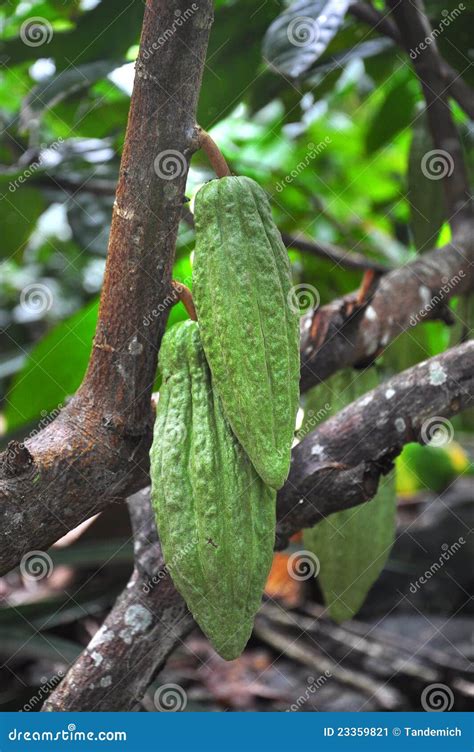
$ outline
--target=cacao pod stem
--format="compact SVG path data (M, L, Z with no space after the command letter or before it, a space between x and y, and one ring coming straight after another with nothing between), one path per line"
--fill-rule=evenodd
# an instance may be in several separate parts
M199 146L205 153L215 173L218 178L226 177L231 175L230 169L224 157L217 144L207 132L199 126L196 126L197 136Z
M172 279L172 286L176 293L179 299L183 304L191 320L197 321L197 315L192 295L191 290L181 282Z

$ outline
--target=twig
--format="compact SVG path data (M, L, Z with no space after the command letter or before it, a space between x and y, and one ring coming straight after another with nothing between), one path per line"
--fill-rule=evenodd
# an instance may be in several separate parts
M179 299L183 304L191 320L197 321L197 314L194 303L191 291L187 286L182 283L178 281L173 280L172 285L177 294Z
M470 86L463 80L460 73L454 69L442 58L440 62L441 73L449 94L457 101L459 105L471 119L474 119L474 93ZM388 14L384 14L365 2L353 2L349 8L349 12L356 18L360 20L394 40L397 44L402 45L402 41L397 28Z
M448 221L451 225L454 234L462 235L466 233L466 220L472 219L472 208L468 175L464 159L461 141L446 97L446 87L442 72L442 59L438 51L431 27L425 12L423 0L411 0L405 3L398 0L388 0L404 46L413 61L413 65L422 87L427 107L427 117L435 149L440 150L445 174L443 180ZM423 43L430 38L431 44Z
M393 340L405 331L423 322L440 318L448 322L450 314L447 304L454 295L470 293L474 288L474 227L469 223L472 232L460 242L453 243L425 254L413 261L381 277L370 299L363 306L357 305L357 293L353 293L307 313L301 320L301 392L307 390L341 368L369 364Z
M395 688L386 685L385 681L375 679L360 672L345 667L328 655L327 651L318 650L314 645L314 640L305 639L305 634L288 634L288 628L280 628L266 616L265 610L257 618L255 622L255 632L259 637L285 655L307 666L320 675L325 673L328 677L346 686L351 687L374 699L376 703L381 709L394 711L402 707L402 696Z
M381 274L390 271L390 267L372 260L358 253L346 250L332 244L322 241L315 241L308 239L300 234L294 235L282 233L282 238L284 243L287 248L294 248L325 259L344 268L360 270L373 270Z
M196 126L199 147L205 152L216 175L219 178L231 175L231 172L223 155L218 146L209 134L199 126Z

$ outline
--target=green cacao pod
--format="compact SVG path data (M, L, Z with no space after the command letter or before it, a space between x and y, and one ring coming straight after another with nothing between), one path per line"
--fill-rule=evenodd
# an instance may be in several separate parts
M271 215L271 210L264 191L255 181L245 177L226 177L208 182L198 192L195 199L195 213L196 243L193 268L193 292L203 345L212 374L213 382L222 400L224 410L234 432L249 456L262 479L273 488L281 488L288 474L299 392L299 314L291 303L291 279L288 255Z
M275 531L275 491L264 484L231 430L211 381L211 376L200 339L198 323L188 321L175 325L164 337L160 353L160 365L163 379L157 411L151 457L152 502L165 561L177 588L184 598L195 619L222 657L231 660L240 654L248 641L272 559Z

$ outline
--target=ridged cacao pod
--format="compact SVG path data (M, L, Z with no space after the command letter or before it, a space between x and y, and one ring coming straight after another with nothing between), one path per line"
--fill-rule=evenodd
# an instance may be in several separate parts
M282 486L288 474L299 392L299 314L291 303L292 284L288 256L280 234L272 219L271 210L264 191L255 181L245 177L226 177L208 182L198 192L195 199L195 213L196 243L193 270L193 292L203 345L212 374L213 382L222 400L224 410L234 432L264 481L275 489Z
M163 379L157 411L151 457L152 502L165 561L177 588L184 598L195 619L222 657L231 660L240 654L248 641L272 559L275 531L275 491L264 484L233 433L223 412L220 400L214 390L196 322L188 321L171 328L163 339L160 354L160 365Z

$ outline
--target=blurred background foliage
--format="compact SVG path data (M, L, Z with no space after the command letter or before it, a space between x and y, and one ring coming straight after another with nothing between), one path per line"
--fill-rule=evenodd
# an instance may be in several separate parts
M3 447L10 438L28 435L40 421L48 421L80 385L88 360L96 321L115 187L124 138L144 3L130 0L11 0L0 3L0 210L2 221L0 252L0 440ZM234 172L253 176L268 192L280 230L329 242L395 267L449 240L439 182L426 180L419 168L420 155L432 148L419 84L406 57L389 39L347 14L341 14L339 30L313 61L301 61L303 47L293 46L272 30L274 21L288 6L278 0L218 0L199 106L199 122L218 142ZM60 568L76 567L74 577L86 583L74 606L59 588L40 595L19 591L14 611L25 611L25 629L50 629L48 640L40 641L32 630L28 654L41 659L50 657L57 639L62 656L74 657L90 626L78 617L93 618L109 607L130 569L131 552L126 530L117 531L124 536L123 549L97 534L90 540L61 550ZM459 315L455 328L432 322L406 333L390 347L377 366L377 380L437 353L466 336L473 309L465 300L452 302ZM463 415L455 425L464 431L440 478L418 466L438 464L428 456L400 460L397 478L398 492L415 493L426 487L439 491L467 470L472 418ZM322 304L358 287L362 275L304 252L290 250L294 281L316 287ZM465 15L448 26L438 40L442 53L467 81L474 83L472 37L473 8L466 8ZM184 221L179 232L174 277L189 284L192 268L193 231ZM472 175L474 126L454 102L453 110ZM212 175L203 154L193 156L187 191L188 198ZM24 43L24 24L34 16L45 21L46 38L42 44ZM426 5L434 25L459 4L450 0L427 0ZM37 284L48 291L47 305L24 304L24 291ZM10 629L14 615L5 607L0 620L0 642L17 639ZM267 57L282 53L286 66L299 66L299 76L281 75ZM305 399L299 419L303 426L306 412L330 397L314 390ZM354 389L336 387L338 408L353 397ZM170 324L187 315L180 303L171 311ZM304 2L306 15L325 1ZM99 586L90 570L96 565L102 573ZM64 637L64 624L76 624L73 632Z

